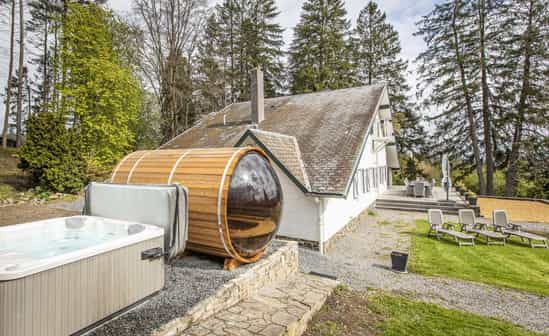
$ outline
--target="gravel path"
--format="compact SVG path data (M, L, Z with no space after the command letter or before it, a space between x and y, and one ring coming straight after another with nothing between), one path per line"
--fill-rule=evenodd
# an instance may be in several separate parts
M300 267L303 272L313 271L337 276L340 281L358 289L364 289L370 287L399 292L417 299L438 304L446 307L468 311L480 315L502 319L522 326L533 331L549 333L549 298L507 289L502 289L482 284L445 278L427 277L415 274L400 274L391 271L389 253L393 250L408 250L410 243L409 237L406 233L412 231L414 219L425 218L426 214L377 209L377 217L364 216L356 231L341 238L327 256L322 256L316 252L300 248ZM446 220L457 221L451 215Z

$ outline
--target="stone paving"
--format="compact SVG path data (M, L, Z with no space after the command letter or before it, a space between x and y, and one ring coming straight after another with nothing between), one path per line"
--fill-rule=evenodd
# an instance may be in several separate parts
M252 335L273 336L283 335L288 336L301 335L315 312L319 310L336 285L337 281L297 272L293 277L277 285L264 288L256 295L241 302L209 318L205 321L192 326L179 335L181 336L230 335L248 336Z

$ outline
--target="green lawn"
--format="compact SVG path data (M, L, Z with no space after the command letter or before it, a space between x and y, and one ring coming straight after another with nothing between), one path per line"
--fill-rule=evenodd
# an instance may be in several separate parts
M455 310L446 309L436 305L414 301L401 297L383 294L375 294L369 300L369 308L386 318L378 326L383 336L413 335L422 336L430 335L435 336L504 336L537 335L509 323L464 312Z
M412 236L412 244L410 269L414 272L426 275L451 277L532 292L543 295L549 296L549 249L533 249L520 243L520 240L512 239L506 246L487 246L479 241L474 247L467 246L459 247L447 238L438 241L433 237L427 237L428 223L424 220L417 220L416 229Z
M304 336L398 336L402 335L413 336L533 336L538 334L530 332L523 328L500 320L484 317L461 311L448 309L432 304L416 301L409 298L380 291L364 291L356 290L343 286L338 286L330 296L320 311L315 314Z

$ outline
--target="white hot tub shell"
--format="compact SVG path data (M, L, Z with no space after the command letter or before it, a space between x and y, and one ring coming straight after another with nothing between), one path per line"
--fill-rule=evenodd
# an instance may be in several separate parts
M162 251L164 243L164 230L158 227L136 223L89 216L75 216L0 227L0 336L71 335L79 332L159 291L164 285L164 258L149 255L143 256L143 251Z

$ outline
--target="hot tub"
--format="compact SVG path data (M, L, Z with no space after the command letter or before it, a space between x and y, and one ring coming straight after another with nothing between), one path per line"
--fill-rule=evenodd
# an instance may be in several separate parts
M159 255L163 248L163 229L154 226L90 216L74 216L3 227L0 227L0 336L39 335L70 335L86 329L117 312L121 311L160 290L164 284L163 258Z

